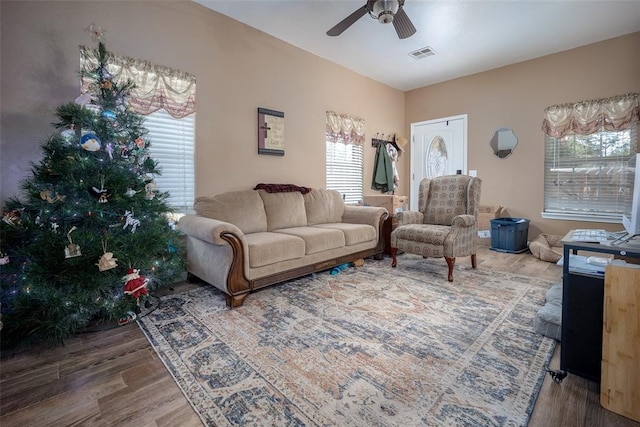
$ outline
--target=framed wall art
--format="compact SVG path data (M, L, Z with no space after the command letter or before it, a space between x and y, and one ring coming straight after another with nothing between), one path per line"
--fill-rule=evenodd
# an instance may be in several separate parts
M284 156L284 113L263 108L258 108L258 154Z

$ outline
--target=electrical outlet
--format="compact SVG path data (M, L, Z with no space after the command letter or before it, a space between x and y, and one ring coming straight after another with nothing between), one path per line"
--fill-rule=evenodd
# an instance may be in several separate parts
M479 238L490 238L491 236L490 230L478 230L477 233Z

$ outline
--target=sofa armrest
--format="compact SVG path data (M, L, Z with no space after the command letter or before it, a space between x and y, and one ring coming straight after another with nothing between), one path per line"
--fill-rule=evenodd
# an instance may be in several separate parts
M423 224L423 213L418 211L402 211L397 213L396 212L396 217L398 226L412 224Z
M381 207L359 206L345 205L344 212L342 218L342 223L367 224L371 225L377 229L384 220L388 217L388 213L386 209Z
M181 232L187 235L215 245L229 245L228 241L220 237L225 232L237 236L240 241L244 242L244 233L236 226L230 223L196 215L184 215L179 221L178 226Z

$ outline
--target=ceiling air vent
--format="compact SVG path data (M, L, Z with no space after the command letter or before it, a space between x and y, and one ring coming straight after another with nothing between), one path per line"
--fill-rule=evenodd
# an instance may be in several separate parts
M410 56L417 60L426 58L426 57L435 55L435 51L430 47L429 46L425 47L409 53Z

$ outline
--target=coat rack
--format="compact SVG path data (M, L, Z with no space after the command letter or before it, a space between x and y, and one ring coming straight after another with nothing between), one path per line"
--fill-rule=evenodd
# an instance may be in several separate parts
M380 144L389 143L393 142L395 136L391 134L387 135L378 133L376 133L375 137L371 139L372 143L372 147L376 147Z

